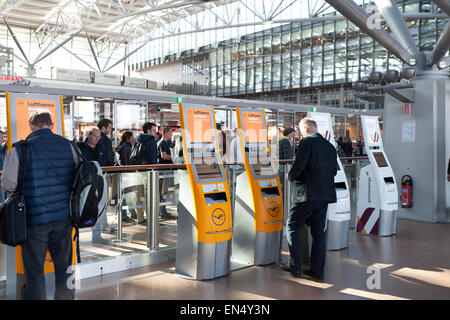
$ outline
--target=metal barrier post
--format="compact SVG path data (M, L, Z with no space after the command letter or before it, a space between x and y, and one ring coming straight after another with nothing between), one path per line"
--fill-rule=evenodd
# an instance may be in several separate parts
M122 236L122 203L123 199L122 188L122 175L120 174L116 174L114 180L116 180L117 186L117 199L118 203L117 208L117 218L118 222L117 239L113 239L112 242L121 242L123 241Z
M147 172L147 245L149 249L154 251L158 249L159 243L159 211L160 206L159 191L159 172L154 170Z

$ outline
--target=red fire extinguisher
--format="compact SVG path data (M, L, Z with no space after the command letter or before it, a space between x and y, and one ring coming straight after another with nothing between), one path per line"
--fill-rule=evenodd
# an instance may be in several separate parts
M401 185L401 207L404 208L411 208L412 206L412 190L413 182L411 176L407 175L402 176Z

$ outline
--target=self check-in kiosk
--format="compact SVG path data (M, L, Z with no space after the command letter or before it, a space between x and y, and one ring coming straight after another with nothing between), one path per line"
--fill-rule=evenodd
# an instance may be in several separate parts
M283 226L283 207L282 196L279 178L271 159L268 142L265 115L264 110L236 108L240 145L240 150L244 163L245 171L236 178L236 189L234 219L234 227L232 245L232 267L237 266L262 265L277 262L280 252L280 244Z
M396 233L396 226L398 207L398 192L394 174L384 151L382 142L378 117L374 116L361 116L361 121L367 155L370 163L369 165L361 169L360 174L357 206L356 223L356 231L363 234L383 236L388 236Z
M338 167L337 168L337 173L335 177L335 183L337 202L328 204L326 229L327 237L327 250L339 250L348 246L348 238L350 215L350 199L349 188L345 172L339 158L336 153ZM308 112L308 117L312 118L316 123L318 128L318 132L336 148L336 143L334 139L334 134L331 117L330 113Z
M214 108L210 106L180 105L180 116L183 140L183 152L188 173L181 177L178 210L178 233L176 253L176 274L183 277L199 280L213 279L228 274L230 270L230 254L232 231L232 223L229 188L226 174L219 153L215 128Z
M28 119L31 113L38 110L44 110L49 112L54 125L52 131L64 137L64 122L63 101L62 96L51 95L33 94L12 93L6 92L8 140L8 150L10 150L15 142L25 139L31 132ZM6 299L19 299L21 296L21 290L26 281L22 255L22 246L14 247L7 246L7 261L6 266L7 270L6 283ZM55 270L51 256L48 250L44 262L44 271L46 287L47 299L53 299L55 291ZM72 266L76 265L76 258L75 243L73 240L72 245ZM73 230L72 239L74 235Z

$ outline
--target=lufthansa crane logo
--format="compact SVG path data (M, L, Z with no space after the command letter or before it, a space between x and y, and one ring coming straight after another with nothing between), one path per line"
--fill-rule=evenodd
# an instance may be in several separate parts
M272 201L269 204L268 208L268 212L270 216L275 217L279 214L279 206L276 202Z
M220 226L224 224L225 220L225 213L222 209L218 208L212 212L212 219L214 224L218 226Z

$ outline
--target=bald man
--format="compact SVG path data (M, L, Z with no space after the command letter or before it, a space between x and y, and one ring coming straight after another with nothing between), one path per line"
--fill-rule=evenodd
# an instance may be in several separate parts
M317 132L317 124L312 118L303 118L299 124L300 130L303 138L300 142L294 163L288 175L288 180L296 182L295 189L299 193L296 197L287 220L287 237L290 254L289 264L283 269L290 272L293 277L301 277L302 271L302 258L300 238L300 230L307 220L310 224L313 241L311 250L310 269L303 272L307 275L318 280L324 280L325 253L326 255L325 226L328 203L336 203L336 192L334 182L334 177L337 172L337 153L333 145Z

